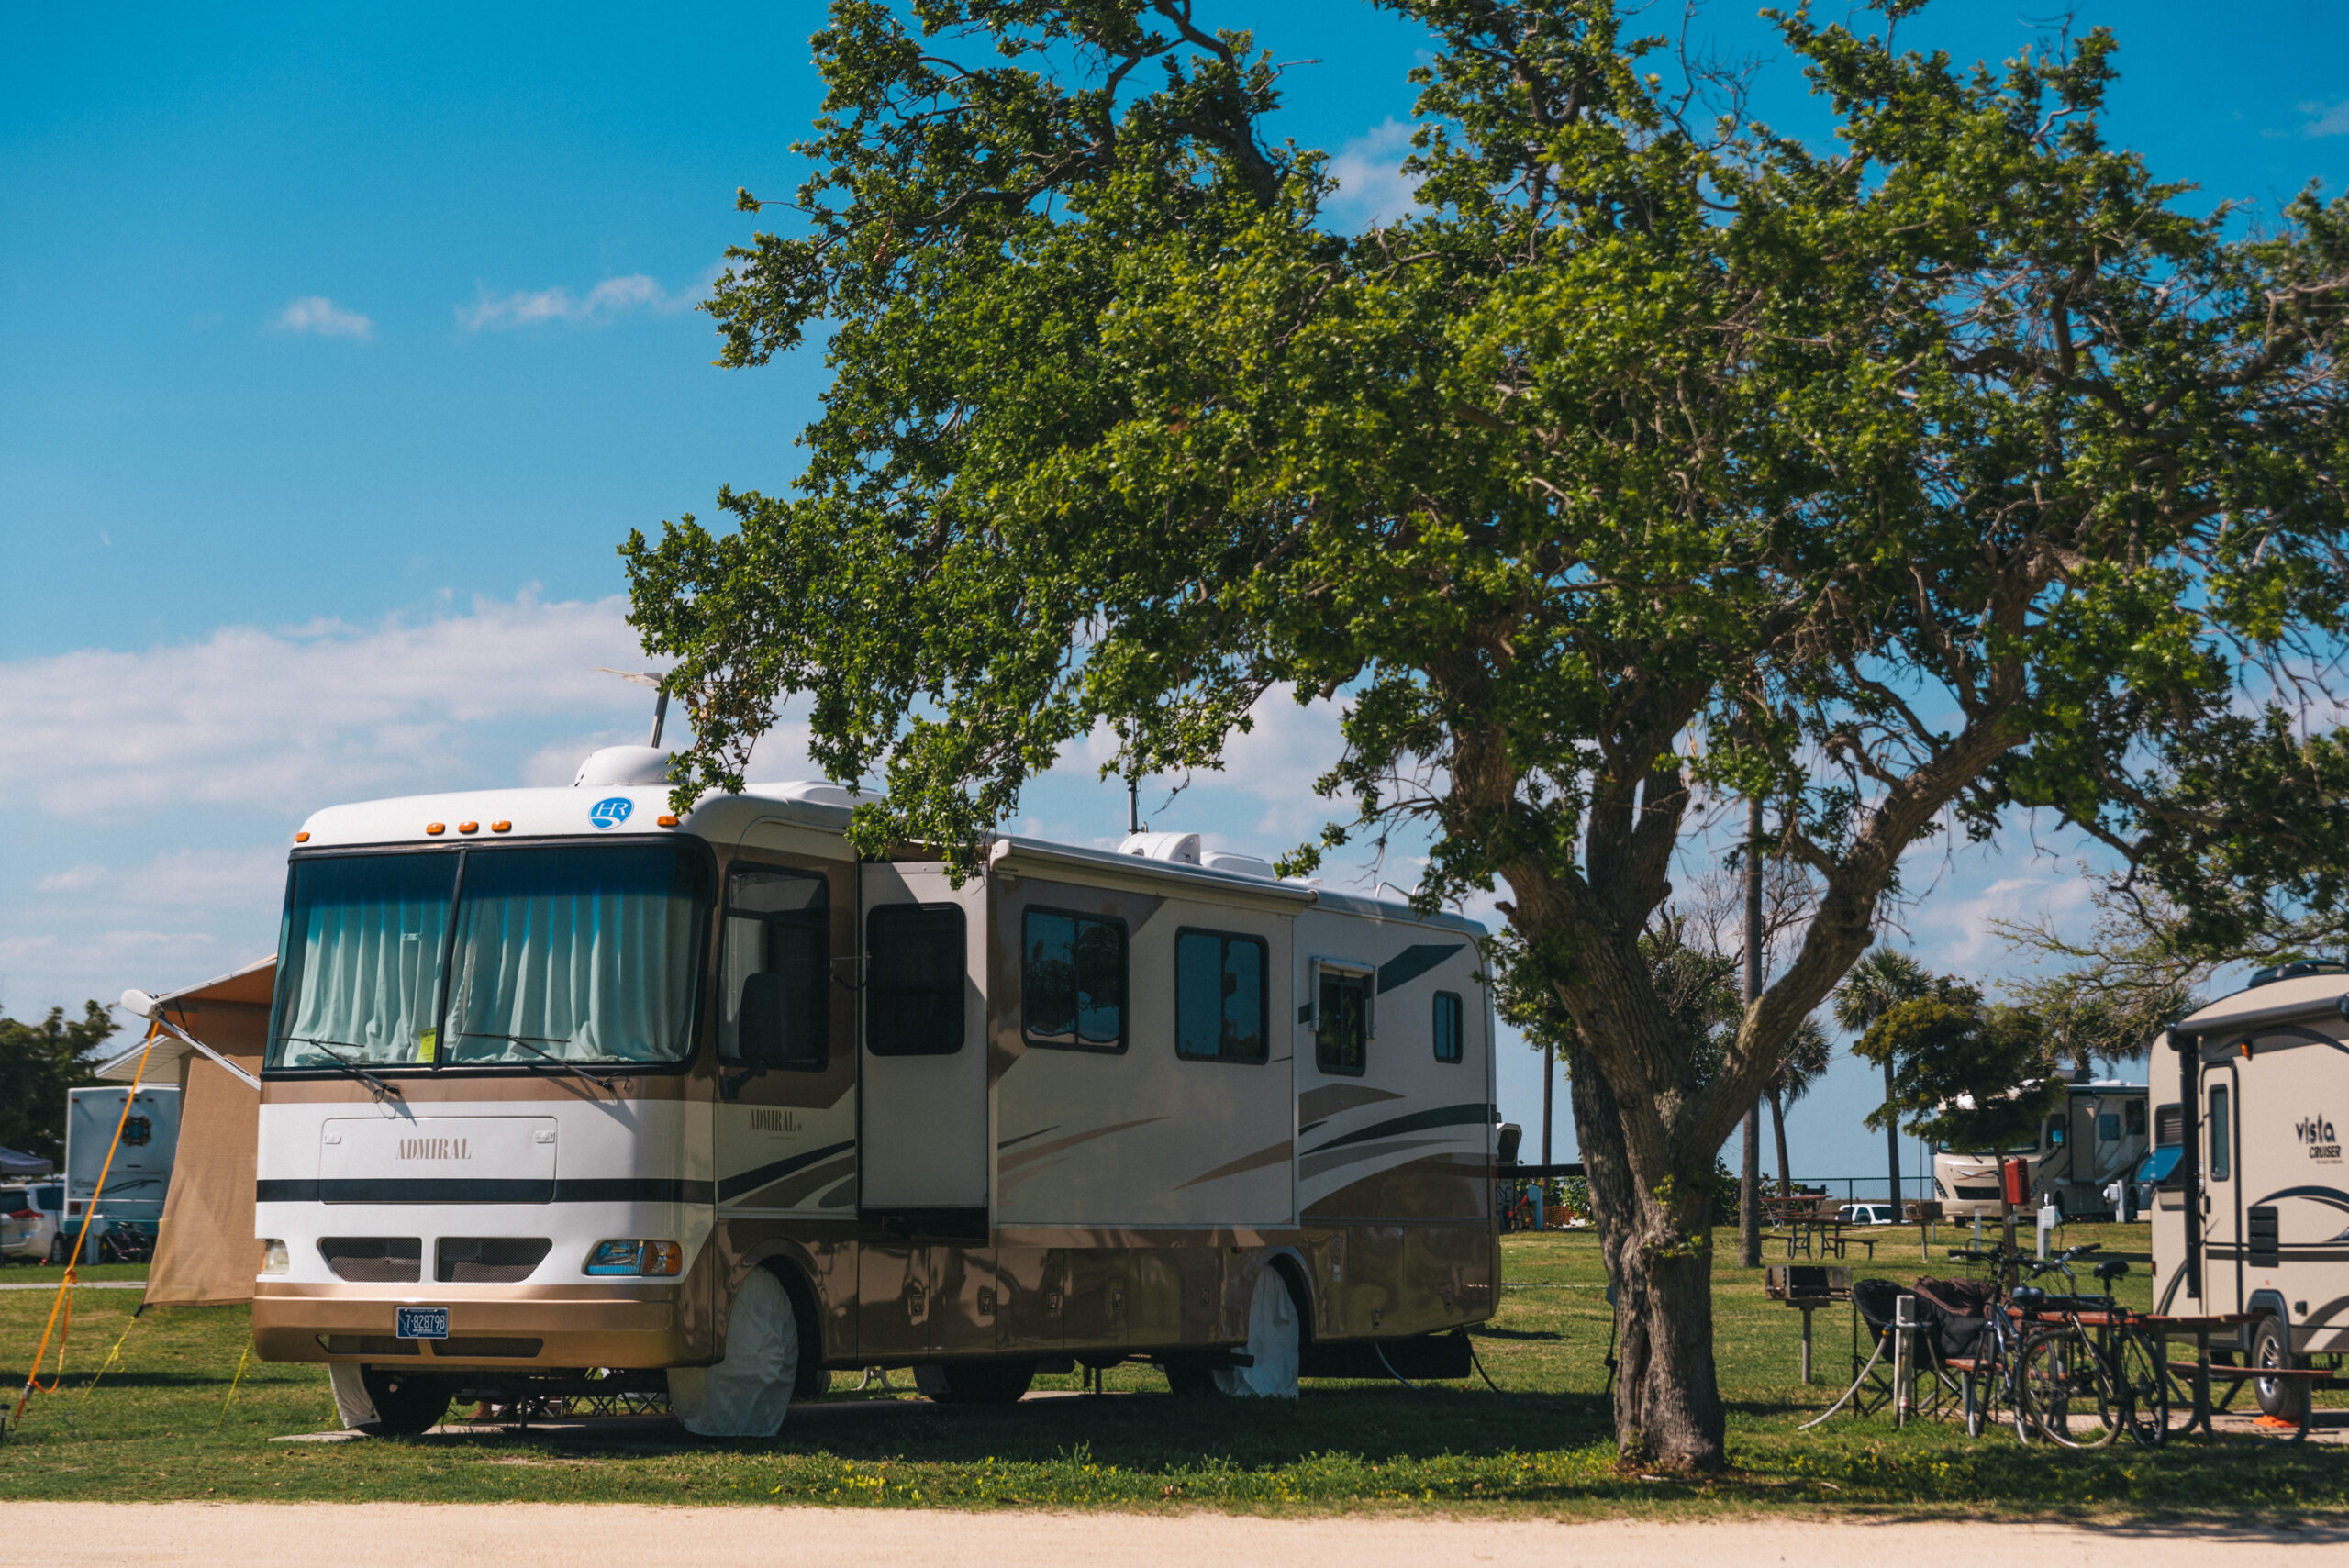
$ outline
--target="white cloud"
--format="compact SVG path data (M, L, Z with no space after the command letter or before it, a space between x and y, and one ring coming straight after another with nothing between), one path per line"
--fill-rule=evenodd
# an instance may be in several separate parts
M1409 150L1413 127L1388 117L1371 130L1344 143L1330 161L1328 171L1340 185L1331 206L1360 228L1396 221L1416 209L1419 181L1404 173L1398 165Z
M373 325L368 317L340 306L325 295L298 297L289 302L273 322L277 330L366 341L373 337Z
M2090 910L2094 882L2085 874L2050 873L1998 878L1960 898L1953 888L1938 898L1927 898L1913 917L1919 957L1933 968L1974 979L1990 972L2007 972L2016 967L1995 927L1998 921L2024 922L2045 918L2065 927Z
M493 296L484 286L474 305L457 308L456 318L464 330L508 329L549 322L593 324L642 309L665 316L682 310L693 303L693 293L669 295L651 276L635 273L606 278L580 296L561 286Z
M2300 135L2305 139L2317 139L2349 135L2349 98L2329 102L2318 101L2304 102L2297 106L2299 112L2310 117L2300 127Z
M0 728L13 742L0 751L0 806L34 806L59 818L113 820L196 807L246 807L295 815L334 801L443 787L487 768L503 783L534 743L556 748L567 731L580 739L565 749L573 760L609 729L629 740L647 694L594 671L594 665L636 668L643 658L618 599L547 604L529 595L428 618L395 617L367 628L328 620L292 628L222 628L199 642L128 651L96 650L0 662Z
M117 871L102 864L83 863L41 877L36 885L41 893L86 895L79 902L117 909L165 907L177 909L269 905L283 886L286 856L282 845L239 850L191 849L164 852L136 867ZM53 907L70 907L76 899L60 899Z

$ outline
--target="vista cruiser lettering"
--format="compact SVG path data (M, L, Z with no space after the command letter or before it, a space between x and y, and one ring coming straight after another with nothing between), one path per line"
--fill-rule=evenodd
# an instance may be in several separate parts
M430 1137L417 1137L399 1140L396 1158L403 1160L453 1161L469 1159L468 1140L463 1138Z

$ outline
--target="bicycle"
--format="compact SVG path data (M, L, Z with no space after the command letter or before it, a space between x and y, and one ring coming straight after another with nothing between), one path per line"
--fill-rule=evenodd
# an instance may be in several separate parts
M2145 1330L2111 1294L2112 1283L2129 1273L2125 1260L2099 1262L2094 1273L2106 1290L2099 1296L2079 1296L2072 1262L2099 1250L2089 1244L2069 1249L2048 1260L2017 1260L2035 1276L2061 1272L2071 1288L2063 1296L2043 1296L2033 1312L2057 1318L2024 1337L2016 1384L2034 1426L2052 1441L2081 1450L2110 1446L2125 1429L2141 1446L2158 1446L2167 1436L2169 1406L2165 1343Z
M2001 1418L2011 1422L2018 1442L2029 1444L2032 1429L2019 1379L2021 1355L2025 1336L2017 1322L2017 1314L2035 1310L2046 1294L2034 1287L2002 1288L2011 1259L2004 1248L1995 1246L1988 1250L1952 1249L1944 1255L1990 1264L2002 1287L1987 1305L1983 1333L1969 1364L1961 1367L1961 1408L1968 1437L1977 1437Z

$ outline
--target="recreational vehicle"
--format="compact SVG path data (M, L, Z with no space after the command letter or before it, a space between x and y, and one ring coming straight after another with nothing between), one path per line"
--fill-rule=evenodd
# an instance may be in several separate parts
M88 1229L80 1261L85 1263L114 1261L118 1252L140 1257L152 1249L167 1195L179 1135L180 1091L174 1086L141 1085L134 1095L128 1087L88 1087L69 1090L65 1148L64 1208L55 1251L61 1259L73 1247L76 1235Z
M2259 973L2250 988L2211 1004L2173 1026L2163 1041L2176 1065L2174 1096L2155 1108L2157 1143L2144 1173L2157 1184L2152 1217L2155 1300L2160 1309L2184 1313L2259 1315L2243 1329L2239 1346L2256 1366L2306 1365L2309 1355L2349 1351L2349 1187L2339 1129L2349 1123L2349 971L2332 962L2300 962ZM2270 1414L2290 1414L2307 1395L2286 1379L2254 1383L2260 1405Z
M595 1391L662 1394L696 1432L764 1436L833 1369L907 1366L933 1398L1016 1400L1039 1371L1152 1360L1177 1390L1290 1395L1303 1375L1468 1375L1466 1325L1491 1316L1497 1296L1492 1033L1475 923L1276 879L1265 862L1201 851L1195 835L1135 834L1116 852L1005 837L963 885L918 847L861 862L844 840L852 799L829 784L760 784L673 815L660 751L635 746L596 753L573 787L448 794L323 809L295 835L259 1114L255 1342L264 1359L329 1362L346 1420L379 1430L421 1429L456 1398L508 1401Z
M1933 1156L1934 1192L1947 1218L1989 1218L2000 1213L2000 1160L2022 1158L2029 1167L2028 1195L2022 1207L2034 1211L2051 1196L2059 1211L2073 1218L2114 1214L2108 1190L2117 1182L2132 1183L2150 1147L2146 1085L2118 1081L2074 1079L2065 1084L2064 1102L2042 1118L2033 1146L1999 1152L1957 1153L1936 1150ZM2139 1207L2132 1197L2129 1204L2132 1217Z

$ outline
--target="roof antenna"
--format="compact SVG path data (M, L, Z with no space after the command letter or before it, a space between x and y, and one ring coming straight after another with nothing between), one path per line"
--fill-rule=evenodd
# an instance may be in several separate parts
M606 667L593 667L596 672L614 674L630 683L656 691L656 706L648 747L657 749L661 746L669 698L662 674L651 672L629 672Z

